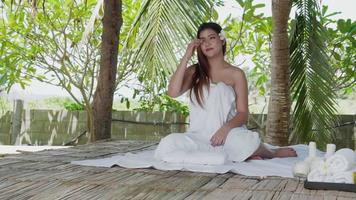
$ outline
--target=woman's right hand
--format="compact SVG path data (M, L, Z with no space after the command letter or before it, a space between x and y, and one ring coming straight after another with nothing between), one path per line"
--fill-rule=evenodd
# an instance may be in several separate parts
M186 50L184 57L189 60L193 55L195 50L200 46L201 42L201 40L199 39L195 39L189 43Z

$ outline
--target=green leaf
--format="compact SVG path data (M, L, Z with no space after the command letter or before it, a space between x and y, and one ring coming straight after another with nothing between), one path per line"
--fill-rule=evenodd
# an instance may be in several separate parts
M341 58L340 54L339 54L336 52L335 51L333 55L336 60L341 60Z
M347 25L345 21L346 20L341 19L337 21L337 28L339 29L341 33L347 33L348 29Z
M262 4L256 4L252 7L257 8L261 8L265 7L265 4L261 3Z
M291 137L295 143L306 142L313 140L322 145L331 142L332 130L327 128L334 124L336 120L334 116L336 111L335 107L336 105L335 101L336 95L333 89L334 79L334 73L333 69L330 65L329 59L326 53L325 41L328 41L327 34L325 27L321 25L317 18L319 10L316 1L310 0L301 0L296 3L297 9L296 22L293 30L290 47L291 86L293 100L296 102L293 108L293 131ZM338 21L338 26L343 27L345 22ZM314 129L319 131L312 131Z

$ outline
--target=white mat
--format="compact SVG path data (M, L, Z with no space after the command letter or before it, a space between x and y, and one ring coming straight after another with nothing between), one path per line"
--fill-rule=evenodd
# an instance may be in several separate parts
M290 147L295 149L299 157L279 158L260 160L251 160L246 162L238 163L229 162L223 165L199 165L185 163L175 164L158 161L153 158L154 150L148 150L136 153L127 153L123 155L116 155L111 157L91 160L72 161L72 164L89 166L106 167L111 167L116 165L127 168L148 168L152 167L161 170L177 170L198 172L221 173L231 172L249 176L270 176L293 177L292 169L295 163L305 159L308 155L308 145L295 145ZM322 152L318 151L317 156L323 156Z

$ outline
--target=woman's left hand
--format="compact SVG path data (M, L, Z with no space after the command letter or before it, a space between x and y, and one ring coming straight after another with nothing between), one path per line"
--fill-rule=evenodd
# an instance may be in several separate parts
M224 126L222 127L211 137L210 141L212 146L219 146L224 144L228 134L230 130L229 128L228 130L228 128Z

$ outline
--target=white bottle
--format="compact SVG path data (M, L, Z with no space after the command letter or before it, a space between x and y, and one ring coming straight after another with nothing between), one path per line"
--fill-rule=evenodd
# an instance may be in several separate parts
M335 153L336 149L336 145L334 144L327 144L326 152L325 156L325 160L326 159L330 157Z
M299 161L301 162L297 162L294 166L293 169L293 173L294 177L307 177L307 176L310 171L310 166L308 162L304 161Z
M312 141L313 142L309 142L309 157L316 157L316 143Z
M306 163L307 161L310 165L316 157L316 143L312 141L313 142L309 142L309 154L307 158L305 159Z

